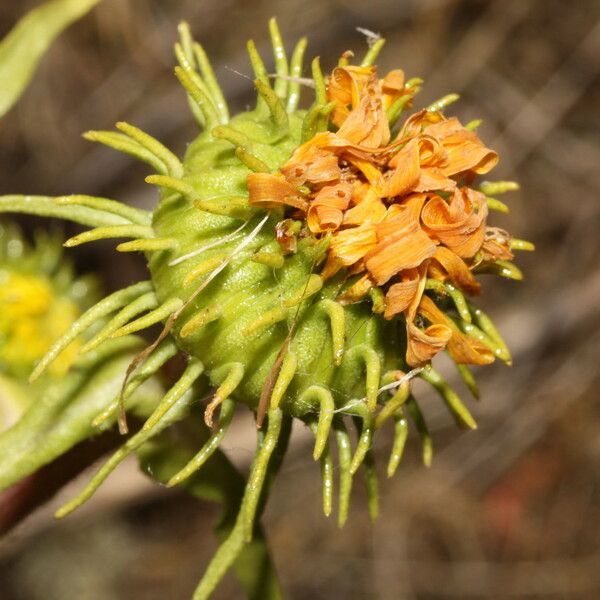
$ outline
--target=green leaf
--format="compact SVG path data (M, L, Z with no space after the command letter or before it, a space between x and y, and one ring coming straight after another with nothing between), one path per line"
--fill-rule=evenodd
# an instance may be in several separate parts
M71 369L68 374L60 379L47 378L40 380L39 385L29 386L30 404L17 423L0 435L0 490L6 488L31 474L63 454L78 443L97 434L99 430L91 425L93 418L107 406L120 391L126 368L142 344L141 339L131 336L105 343L96 351L79 360ZM162 395L162 390L156 381L150 380L137 390L144 402L156 404ZM106 423L105 428L112 424Z
M65 28L84 15L101 0L54 0L32 10L22 18L0 43L0 116L4 115L18 99L24 91L32 77L39 62L52 43Z
M74 205L58 203L56 197L23 195L5 195L0 197L0 213L8 212L13 213L29 214L38 216L51 217L69 220L84 225L94 227L102 227L131 224L126 219L118 215L86 206L80 205Z
M28 404L29 399L24 387L20 382L15 380L0 373L0 432L18 419Z

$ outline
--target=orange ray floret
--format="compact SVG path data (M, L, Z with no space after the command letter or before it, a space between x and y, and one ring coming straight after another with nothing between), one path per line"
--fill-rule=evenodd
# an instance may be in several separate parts
M420 275L417 269L408 269L402 272L401 281L393 284L389 287L385 297L385 303L384 318L389 319L405 311L410 307L419 291Z
M375 249L370 252L365 261L367 268L374 278L378 285L383 285L394 275L406 269L417 267L425 260L433 255L435 251L435 246L426 233L417 227L407 227L402 230L378 243Z
M407 364L414 367L419 366L431 360L437 353L443 349L451 338L452 332L446 324L433 324L423 330L418 327L414 322L416 316L422 300L426 281L425 275L426 265L422 265L417 271L417 279L418 285L411 302L405 312L407 341L406 358Z
M351 201L352 207L345 211L343 221L344 226L360 225L367 222L376 223L382 221L386 214L387 208L381 200L374 187L365 183L355 182Z
M405 140L409 139L422 133L426 127L444 120L445 118L441 112L424 109L410 116L406 121L398 135L398 139Z
M307 143L297 148L288 162L281 168L281 172L286 178L289 183L298 187L307 183L312 184L317 184L333 182L338 180L341 176L341 170L338 162L338 158L335 154L317 147L313 144Z
M397 139L406 140L422 135L426 135L434 139L443 147L445 154L445 160L443 165L438 164L438 161L430 162L428 166L439 166L443 171L444 175L451 177L466 173L477 174L483 174L488 172L499 162L497 153L486 147L477 135L463 126L458 119L454 117L447 119L438 111L423 110L409 117Z
M248 175L247 182L250 204L265 208L272 208L284 205L288 205L303 210L307 210L308 206L308 202L299 192L296 187L289 183L283 175L266 173L252 173Z
M415 89L406 86L405 76L404 71L400 69L396 69L386 74L384 78L380 81L383 105L386 110L399 98L406 95L414 96Z
M451 249L460 257L471 257L479 250L483 242L488 209L484 194L466 187L455 190L449 202L445 200L440 196L434 196L424 206L421 217L426 230L432 237Z
M365 86L366 93L362 95L360 102L356 108L352 110L337 132L337 136L352 143L370 148L378 148L387 144L390 138L389 125L378 89L376 77L373 77Z
M366 257L365 261L367 268L378 285L383 285L394 275L406 269L414 268L418 266L435 253L436 245L420 226L418 220L419 208L424 201L424 197L414 197L405 206L393 205L387 211L391 216L375 226L377 234L377 245Z
M361 98L364 94L364 89L368 82L373 80L375 73L374 67L368 67L348 66L346 67L338 67L334 69L329 79L327 90L328 100L337 102L331 117L333 124L339 127L345 122L351 111L359 105Z
M420 175L420 164L418 139L410 140L387 164L393 168L382 176L378 189L380 196L386 198L405 195L413 191L418 183Z
M421 134L416 138L419 150L420 175L414 191L418 192L435 191L443 191L452 192L456 187L456 181L447 176L444 169L448 164L449 160L446 150L440 141L434 137L426 134Z
M375 67L345 66L347 67L338 67L334 69L329 79L327 92L328 100L337 102L331 118L333 124L339 127L343 125L352 110L358 107L368 85L376 86L375 93L381 100L383 109L386 110L399 98L407 95L412 97L416 92L416 88L406 86L404 71L398 69L391 71L381 80L377 80Z
M416 326L413 322L407 323L407 347L406 360L407 364L413 367L419 366L428 362L439 352L444 349L452 336L452 332L449 327L442 324L432 325L423 330Z
M511 258L510 237L504 230L487 227L488 206L485 195L467 186L476 175L486 173L496 165L499 156L455 118L447 118L437 110L422 110L411 116L392 142L386 112L399 97L409 102L416 89L406 85L404 73L398 69L378 80L376 67L343 66L335 69L327 81L327 98L335 104L330 120L338 131L321 131L295 150L278 174L252 174L247 178L251 204L264 207L287 206L304 211L307 234L320 238L327 234L330 238L326 259L320 274L326 280L343 269L345 278L356 278L337 299L342 305L362 301L375 286L384 292L384 318L389 320L404 314L407 338L406 362L412 366L423 365L445 347L457 363L485 364L494 360L494 353L477 340L465 334L424 294L427 277L451 283L467 294L479 294L480 287L471 270L476 263Z
M487 148L475 133L464 128L456 117L451 117L425 127L424 132L440 141L448 155L448 164L443 168L445 175L454 176L469 171L479 174L488 173L498 163L498 157L497 153Z
M459 364L469 364L480 365L492 363L495 359L494 353L486 346L474 338L461 332L451 319L448 318L435 304L432 299L427 296L423 296L418 308L418 313L435 325L441 325L446 327L451 331L451 335L447 343L448 347L448 351L455 362Z
M429 275L435 279L446 279L457 287L470 294L478 294L481 289L480 283L476 279L464 261L450 249L442 246L438 246L429 264Z
M315 196L310 205L307 216L307 223L310 230L314 233L321 233L338 229L342 222L343 218L343 211L348 207L352 193L352 185L348 183L339 183L337 184L323 187Z
M377 245L377 237L374 225L368 222L356 227L342 230L336 233L332 238L329 249L331 256L343 266L348 266L352 265L368 254Z

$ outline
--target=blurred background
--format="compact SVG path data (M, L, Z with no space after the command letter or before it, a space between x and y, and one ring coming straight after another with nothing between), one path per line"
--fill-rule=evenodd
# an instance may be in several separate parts
M537 252L517 256L527 278L522 283L487 278L481 305L493 316L514 354L514 367L495 365L478 372L482 401L469 403L480 426L476 432L459 433L440 401L424 387L418 393L434 436L435 454L431 469L421 466L418 442L410 436L405 459L393 480L381 480L381 516L373 526L368 519L364 492L357 478L349 522L342 531L321 513L319 468L310 457L309 441L299 428L263 519L288 599L600 598L600 213L599 208L600 176L600 4L595 0L369 0L204 0L104 0L97 9L66 32L48 53L23 99L2 121L0 132L0 193L87 194L118 198L150 208L156 199L152 188L142 182L147 170L120 154L82 140L82 131L111 128L118 119L140 126L180 153L198 132L172 72L177 23L184 18L210 54L232 107L242 109L253 100L245 42L252 36L267 55L267 18L277 16L289 49L299 36L309 36L309 55L319 54L325 67L333 66L342 50L353 49L360 55L366 47L362 26L389 39L378 63L383 72L398 67L426 82L414 106L421 107L449 92L459 92L462 100L447 111L466 121L482 117L481 137L502 156L493 178L519 180L522 190L502 198L512 207L509 215L492 214L491 223L536 243ZM217 508L148 483L129 462L109 480L88 506L63 523L52 523L50 506L30 518L0 544L0 597L4 600L187 600L216 545L211 528ZM94 243L68 252L81 272L99 271L108 291L141 278L145 268L141 256L113 253L112 244ZM242 468L252 458L251 424L240 420L223 446ZM0 2L0 35L4 35L24 12L37 2ZM219 588L217 599L242 597L232 577ZM385 465L391 439L377 438L377 453ZM49 222L20 219L28 232ZM81 486L82 478L56 500L57 505ZM77 226L53 223L71 233Z

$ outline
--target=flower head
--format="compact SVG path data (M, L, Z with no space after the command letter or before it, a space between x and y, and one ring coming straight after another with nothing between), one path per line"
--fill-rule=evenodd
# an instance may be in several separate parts
M58 239L40 235L32 248L22 237L17 228L7 225L0 225L0 373L22 380L26 379L36 362L46 354L54 341L68 330L93 297L93 285L90 279L76 279L69 264L60 260L61 251ZM80 343L76 339L58 356L50 371L55 375L64 374L69 368L77 354Z
M521 274L509 261L515 248L532 249L500 228L488 226L489 210L505 206L489 196L516 187L503 182L475 185L476 177L490 172L499 159L473 132L473 126L445 116L442 109L457 97L452 94L398 123L403 111L410 109L422 81L395 70L380 78L373 64L383 40L376 41L359 66L347 64L353 54L346 52L326 79L316 58L311 64L316 98L308 110L298 109L305 39L299 41L289 62L275 20L270 21L276 72L274 85L252 41L248 45L258 95L256 108L231 117L209 61L184 24L177 49L177 76L186 90L201 131L181 160L157 140L130 124L118 123L119 132L90 132L86 136L141 159L158 172L145 180L161 189L158 205L151 213L93 196L0 198L0 208L68 218L95 227L66 241L71 246L103 238L128 237L116 250L145 252L150 279L115 292L87 311L36 366L36 377L76 338L104 318L101 328L80 350L85 355L109 340L164 323L160 336L130 363L119 400L110 400L93 423L108 423L119 412L121 431L126 431L125 408L130 408L132 391L178 351L188 360L180 379L165 394L140 429L102 468L81 494L58 512L63 517L84 502L119 462L177 420L197 419L190 403L212 389L203 417L208 428L206 443L163 479L172 486L198 474L217 449L239 404L255 411L257 427L263 431L236 522L209 566L194 598L205 599L251 538L262 506L262 487L278 468L294 419L301 419L315 433L314 458L322 464L324 513L332 513L333 465L330 446L337 445L339 481L338 519L341 526L347 519L353 476L360 467L367 473L370 515L377 514L377 488L372 447L373 434L389 420L395 420L394 443L387 470L391 477L399 464L407 432L406 416L412 417L421 440L425 465L431 461L431 442L424 417L411 393L411 379L418 376L436 388L457 423L474 429L475 421L456 393L429 362L445 350L474 395L478 392L466 364L486 365L498 357L510 364L509 351L489 318L464 297L480 293L478 273L489 271L517 279ZM353 451L343 415L352 416L360 431Z
M405 317L407 338L406 361L411 366L423 365L446 346L457 363L484 364L495 360L492 352L472 349L481 345L476 342L458 344L466 338L442 313L430 310L431 300L423 295L427 278L448 283L467 293L479 293L480 286L471 273L483 255L487 259L510 258L508 233L502 237L487 226L488 208L484 194L470 186L476 176L487 173L498 163L498 156L456 118L446 118L439 110L425 109L413 114L393 136L387 112L400 98L411 99L416 89L406 84L402 70L392 71L379 80L376 67L336 67L327 80L327 98L334 106L330 119L333 130L318 133L296 149L278 173L255 173L248 176L249 200L255 206L285 206L287 213L304 220L311 234L319 238L328 235L330 240L322 275L326 279L347 268L349 286L340 298L345 303L359 302L375 287L384 294L384 319L391 319L401 314ZM419 315L431 324L425 329L414 322Z

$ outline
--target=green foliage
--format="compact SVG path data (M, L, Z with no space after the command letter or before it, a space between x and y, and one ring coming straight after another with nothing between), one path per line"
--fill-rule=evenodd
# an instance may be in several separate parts
M103 344L101 348L78 361L72 368L67 376L53 381L44 380L43 384L29 389L32 401L18 422L0 435L0 489L6 488L54 460L78 443L95 435L99 430L92 425L92 420L120 391L124 371L141 344L141 340L131 336ZM162 388L151 379L138 392L138 399L152 406L162 397ZM109 420L99 431L106 429L112 424Z
M0 43L0 118L12 107L27 87L40 61L50 46L63 30L98 4L100 0L54 0L34 9L24 16Z

